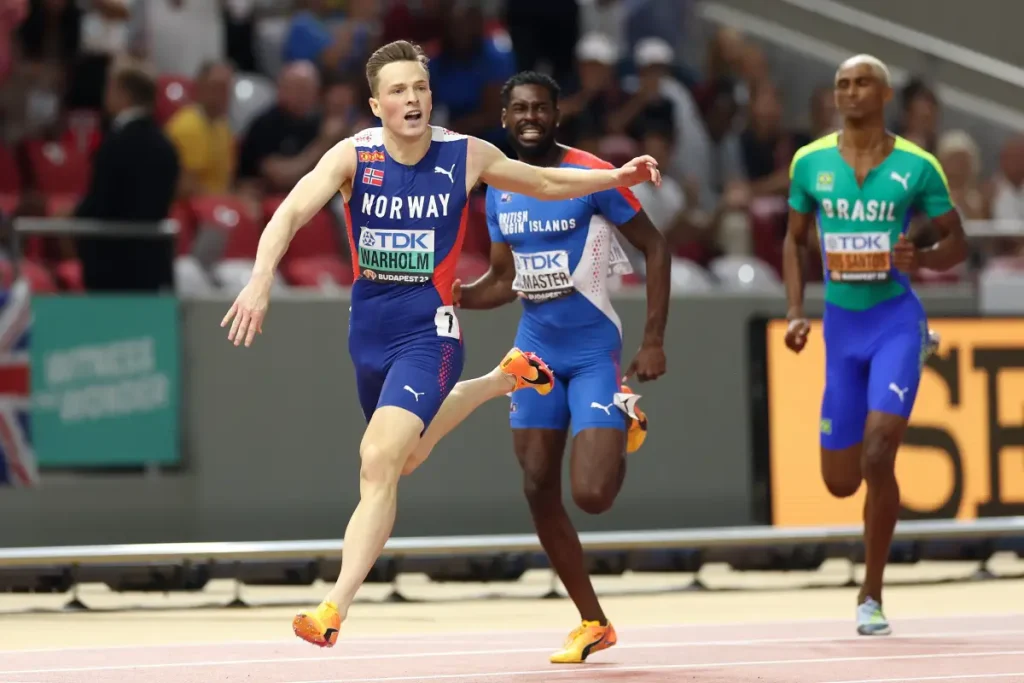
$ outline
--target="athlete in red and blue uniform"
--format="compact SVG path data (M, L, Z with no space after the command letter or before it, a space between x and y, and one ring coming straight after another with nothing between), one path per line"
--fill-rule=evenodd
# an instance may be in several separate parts
M399 477L409 466L421 439L445 406L457 415L488 399L529 387L543 394L552 389L552 373L537 357L514 348L489 375L465 383L462 392L450 391L462 369L461 331L454 308L453 271L461 250L467 192L479 182L549 200L562 200L650 180L661 181L655 160L641 156L618 170L539 169L507 158L497 147L482 140L429 127L432 106L427 60L421 48L402 40L380 47L368 60L366 70L371 92L370 106L383 125L340 142L291 190L262 233L252 276L221 323L231 323L228 339L249 346L261 329L276 268L295 232L340 191L347 205L354 270L359 278L353 288L349 339L350 353L357 372L358 396L369 424L360 444L360 501L346 528L343 561L338 580L317 608L297 614L292 622L295 635L315 645L332 647L357 591L381 553L394 525Z
M639 397L621 384L622 326L610 300L607 284L611 271L628 262L616 238L617 230L645 255L648 275L648 318L640 350L625 374L646 382L665 372L663 345L670 289L670 262L666 240L652 225L629 187L610 188L573 199L545 201L493 186L487 190L487 221L492 244L490 272L459 292L463 309L490 309L521 298L523 310L514 346L530 349L544 359L555 374L554 388L549 393L519 392L512 394L510 416L515 452L524 472L526 494L540 541L583 619L551 661L555 663L581 663L591 654L616 644L616 633L603 612L587 573L579 539L561 500L561 475L563 455L570 430L573 438L571 467L572 495L580 509L595 515L610 509L623 482L627 449L627 430L645 429L646 419L635 403ZM511 78L503 89L503 126L520 161L542 168L609 169L612 165L588 153L556 144L559 87L553 78L525 71ZM422 444L437 443L429 431Z
M356 172L346 213L355 278L349 328L349 345L356 371L359 399L367 421L379 405L399 406L419 416L426 428L461 374L463 363L462 336L452 299L454 272L465 232L467 211L466 168L467 137L431 126L431 144L425 156L414 166L403 165L391 157L384 146L383 128L365 130L353 137L357 159Z

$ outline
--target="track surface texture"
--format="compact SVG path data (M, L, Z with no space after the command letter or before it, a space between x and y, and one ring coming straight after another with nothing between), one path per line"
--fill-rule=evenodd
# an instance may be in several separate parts
M472 683L557 682L702 683L860 683L932 681L1024 682L1024 579L943 582L970 574L969 565L896 567L884 599L894 632L889 637L858 637L853 622L856 588L836 587L837 574L742 574L728 571L701 573L708 590L688 591L677 575L627 576L596 579L606 611L619 631L619 644L578 666L550 665L547 658L578 620L569 600L537 599L548 587L543 576L501 586L437 585L411 578L401 589L410 602L381 602L391 588L367 585L333 649L318 649L290 636L290 618L297 606L314 604L324 587L246 589L244 597L252 606L235 610L209 606L231 600L231 587L208 587L202 596L120 595L95 587L82 592L82 600L93 609L82 612L54 611L68 596L0 596L0 683L244 683L363 683L397 681L450 681ZM1012 574L1019 576L1022 564L1014 561Z

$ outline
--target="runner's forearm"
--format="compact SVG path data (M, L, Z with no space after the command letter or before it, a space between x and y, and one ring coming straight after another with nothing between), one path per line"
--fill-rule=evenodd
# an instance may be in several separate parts
M253 277L259 277L272 278L296 231L294 221L279 213L268 223L261 236L258 245L253 271Z
M667 322L671 285L671 259L667 249L667 242L663 239L651 240L645 252L646 276L647 318L645 326L643 345L663 345Z
M932 247L918 251L918 265L931 270L944 271L954 267L964 261L969 255L968 243L958 235L952 233L947 235Z
M516 300L516 295L512 288L512 280L495 276L493 273L489 272L475 282L461 289L460 307L470 310L483 310L496 308Z
M803 254L806 250L806 245L799 245L792 232L788 232L784 238L783 251L783 275L785 286L788 306L787 317L799 317L803 315L804 289L803 265L804 261Z

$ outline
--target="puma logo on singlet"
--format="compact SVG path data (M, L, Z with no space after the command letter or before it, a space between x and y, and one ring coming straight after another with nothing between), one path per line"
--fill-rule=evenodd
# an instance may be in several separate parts
M438 166L435 166L434 172L447 176L454 185L454 180L453 176L455 165L454 163L449 171Z
M898 385L894 383L890 383L888 388L896 393L902 404L905 399L905 394L909 388L905 388L901 389Z
M606 414L610 416L610 408L614 406L614 402L609 404L606 406L601 404L597 402L592 402L590 406L592 408L603 410Z
M904 177L900 175L894 171L892 171L890 177L893 180L897 181L903 186L905 190L909 190L908 183L909 185L910 172L906 173Z
M413 394L418 403L419 397L426 392L417 392L407 384L403 388Z

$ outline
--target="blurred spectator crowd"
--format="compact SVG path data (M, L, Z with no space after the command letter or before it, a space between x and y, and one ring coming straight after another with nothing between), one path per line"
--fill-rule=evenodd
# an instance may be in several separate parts
M808 127L788 126L776 80L760 47L734 30L722 29L710 38L702 64L688 64L684 50L696 0L545 0L541 2L450 0L0 0L0 212L6 216L74 216L99 220L150 221L172 216L181 228L173 244L157 247L152 239L91 240L56 236L28 236L20 240L20 269L37 290L159 289L175 279L180 292L240 288L248 276L260 232L285 194L331 145L362 128L377 125L367 105L366 58L379 45L401 38L420 42L429 52L435 124L488 139L509 151L500 124L500 85L519 69L536 69L553 74L563 86L559 140L620 164L643 152L658 158L664 173L663 187L637 186L636 193L657 228L665 234L674 254L673 280L682 288L712 282L742 262L750 279L778 282L785 222L789 164L797 148L837 127L830 82L821 84L808 104ZM943 130L941 104L927 84L913 80L898 92L892 129L936 154L944 166L958 208L970 219L1024 220L1024 136L1007 140L995 175L983 177L976 143L965 132ZM343 287L353 281L340 196L299 233L281 266L280 287ZM481 191L476 191L459 276L470 280L487 270L488 241ZM14 274L10 221L6 221L1 279L8 283ZM991 244L991 255L1012 259L1022 254L1019 240ZM632 251L635 270L622 284L643 282L643 261ZM964 277L960 272L922 276L940 280ZM821 278L820 261L812 258L813 277Z

